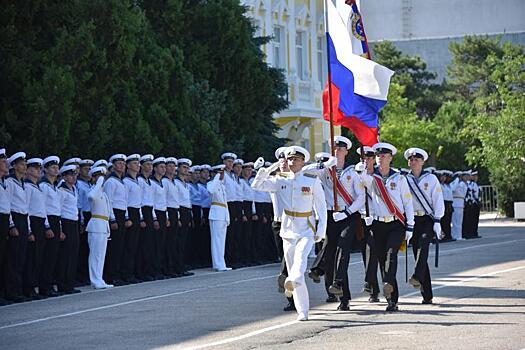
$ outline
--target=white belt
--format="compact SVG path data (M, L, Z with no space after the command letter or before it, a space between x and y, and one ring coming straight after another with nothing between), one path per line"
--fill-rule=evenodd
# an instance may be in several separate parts
M374 220L387 223L392 222L398 219L394 216L373 216Z

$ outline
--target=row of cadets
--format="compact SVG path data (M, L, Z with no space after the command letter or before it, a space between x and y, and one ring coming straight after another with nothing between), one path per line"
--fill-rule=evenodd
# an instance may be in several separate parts
M351 141L343 136L338 136L334 139L335 145L335 157L331 156L328 161L322 164L322 168L318 166L314 168L307 167L307 171L315 173L321 181L325 194L328 221L327 222L326 236L322 248L310 269L309 275L316 282L320 281L319 275L325 275L325 285L328 295L327 301L331 301L339 297L340 304L337 309L341 311L349 311L349 302L351 298L348 281L348 269L351 247L354 240L363 238L357 236L361 228L361 217L359 211L364 204L365 198L364 188L359 177L355 171L349 167L345 167L345 159L352 145ZM337 207L334 202L334 182L332 171L334 165L337 178L336 192L337 196Z
M126 173L123 180L127 193L127 214L132 224L126 230L124 241L124 249L121 266L121 278L126 283L137 283L139 279L135 278L136 260L138 247L140 238L141 224L143 217L141 210L142 204L142 187L139 179L140 163L140 154L133 154L126 157Z
M127 212L128 192L123 181L127 156L123 154L116 154L110 157L109 161L112 165L112 169L103 186L106 193L109 199L111 208L110 215L110 240L108 244L104 269L104 280L109 283L118 286L127 284L122 279L122 275L121 266L125 243L126 228L130 228L132 224L129 218Z
M239 242L241 234L241 225L243 213L242 212L242 196L240 196L241 190L239 189L241 185L238 178L233 171L233 162L237 159L237 155L228 151L220 156L225 166L225 179L224 183L226 190L227 201L230 218L230 224L227 230L226 246L225 257L227 265L235 268L237 267L241 267L241 263L239 247Z
M416 261L414 272L408 282L415 288L421 291L423 299L422 304L432 304L433 297L430 272L427 261L429 254L429 247L434 238L438 240L441 238L441 225L440 221L444 214L445 210L442 189L438 179L435 175L427 171L423 170L423 166L428 157L427 153L424 149L414 147L408 149L404 152L404 156L408 163L410 171L406 176L409 189L412 194L412 198L415 220L413 236L409 242L412 244L413 254Z
M374 216L371 229L375 240L376 250L382 274L383 286L383 291L388 303L386 311L397 311L399 294L396 276L397 272L398 252L403 240L409 241L413 234L414 216L412 197L406 178L398 172L390 168L390 164L397 150L393 145L386 143L378 143L373 146L376 157L377 167L371 175L367 174L365 165L361 162L357 164L355 168L359 173L371 196Z
M210 209L208 219L209 219L211 242L211 250L212 268L217 271L228 271L232 269L226 265L225 258L225 249L227 229L230 223L230 219L227 201L225 182L225 164L213 166L212 170L215 174L211 180L206 185L207 190L210 195Z
M361 250L363 258L365 270L365 281L363 289L364 292L370 294L369 301L371 303L380 302L378 297L380 290L377 276L378 266L378 260L374 238L371 232L371 226L373 221L374 211L373 213L374 206L371 204L372 198L370 191L365 187L365 194L368 201L362 207L360 211L361 217L361 222L364 232L364 238L362 242ZM373 148L368 146L362 146L364 159L363 160L365 167L365 172L369 175L373 175L375 164L375 152ZM361 148L357 148L356 152L361 156Z
M178 175L174 181L177 187L177 197L179 200L179 222L176 236L177 236L175 248L177 253L175 257L176 263L176 273L183 276L189 276L194 274L188 271L186 264L186 249L189 230L191 229L193 219L192 216L192 206L190 197L189 178L189 171L192 164L192 160L186 158L182 158L177 160L178 171Z

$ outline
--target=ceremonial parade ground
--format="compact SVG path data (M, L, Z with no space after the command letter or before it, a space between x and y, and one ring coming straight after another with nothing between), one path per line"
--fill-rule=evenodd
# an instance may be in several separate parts
M352 253L350 271L352 298L349 312L334 311L337 305L324 303L325 291L321 284L315 285L308 279L311 304L310 320L306 322L295 321L296 312L282 312L286 299L277 292L276 277L280 267L276 264L246 268L222 273L199 269L194 276L132 285L105 290L84 289L80 294L0 307L0 336L2 349L132 349L401 349L521 349L525 347L525 224L507 220L482 220L480 230L481 239L441 244L439 268L434 268L434 248L430 257L434 291L434 305L421 305L420 293L405 283L405 256L400 254L398 273L400 288L399 313L386 313L384 297L379 304L368 304L368 295L361 294L363 275L361 256ZM413 257L409 254L409 267L413 266Z

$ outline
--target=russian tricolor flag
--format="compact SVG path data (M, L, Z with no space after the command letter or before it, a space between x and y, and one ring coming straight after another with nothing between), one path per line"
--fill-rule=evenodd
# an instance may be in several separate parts
M390 79L394 72L372 61L352 53L352 44L350 34L345 25L343 20L331 0L326 0L325 21L330 59L331 78L323 93L323 115L325 120L330 120L330 108L328 87L331 81L333 117L334 125L341 125L351 130L362 144L370 146L378 142L378 112L386 105Z

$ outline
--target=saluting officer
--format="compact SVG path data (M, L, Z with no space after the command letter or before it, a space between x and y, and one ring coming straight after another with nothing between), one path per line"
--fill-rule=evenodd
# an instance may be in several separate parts
M422 304L431 304L433 297L430 273L427 261L429 253L429 247L434 237L439 240L441 237L441 227L440 220L444 213L444 204L442 190L438 180L436 176L426 171L422 171L424 163L428 158L427 152L420 148L410 148L405 151L404 156L408 161L410 172L406 175L408 185L412 194L415 219L414 232L411 242L416 263L414 274L410 277L409 282L415 289L420 289L423 297Z
M393 145L386 143L378 143L373 146L376 156L376 162L378 166L372 175L366 174L364 163L359 163L356 167L371 195L374 214L374 220L372 224L372 230L376 245L383 281L383 291L388 303L386 311L397 311L399 294L396 276L397 272L397 254L403 240L409 241L413 234L414 216L412 198L405 176L404 176L390 168L390 164L397 150Z
M299 322L308 320L309 304L309 297L304 275L307 266L307 257L315 241L319 241L324 238L326 230L327 214L324 192L320 180L314 175L308 174L301 170L310 157L308 150L298 146L291 146L286 149L285 153L291 172L287 176L269 177L272 168L259 170L252 185L256 189L275 193L282 199L283 207L282 225L280 234L283 239L283 248L288 270L288 276L284 284L287 297L293 294ZM314 210L319 218L318 225L316 229Z

